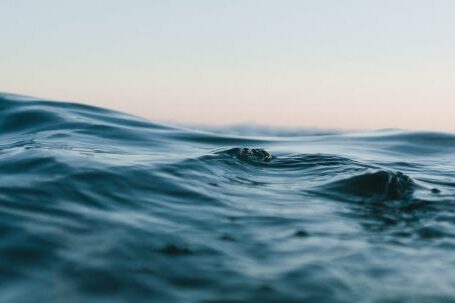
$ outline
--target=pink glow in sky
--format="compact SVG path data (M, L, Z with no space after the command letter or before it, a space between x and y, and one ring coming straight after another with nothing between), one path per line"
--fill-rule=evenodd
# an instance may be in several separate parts
M51 99L75 101L119 110L159 121L182 123L223 125L242 123L252 123L276 126L358 129L398 128L455 131L455 3L450 1L162 1L43 1L1 1L0 6L0 34L2 45L0 49L0 91L18 93Z

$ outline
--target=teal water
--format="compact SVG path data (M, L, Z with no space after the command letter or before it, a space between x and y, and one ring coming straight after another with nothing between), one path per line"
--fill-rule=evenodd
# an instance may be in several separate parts
M455 134L390 130L361 133L274 130L258 127L195 130L158 124L117 112L76 104L53 102L0 93L0 302L451 302L455 301Z

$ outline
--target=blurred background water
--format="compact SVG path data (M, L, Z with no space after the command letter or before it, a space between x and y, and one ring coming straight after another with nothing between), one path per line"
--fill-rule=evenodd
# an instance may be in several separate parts
M52 102L9 94L0 94L0 302L455 302L455 134L385 130L359 133L310 130L289 130L246 126L240 127L196 130L159 124L117 112L76 104Z

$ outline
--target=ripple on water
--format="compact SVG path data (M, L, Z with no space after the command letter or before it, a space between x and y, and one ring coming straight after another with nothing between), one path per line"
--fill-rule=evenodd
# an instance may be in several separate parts
M158 124L117 112L94 107L0 94L0 302L268 302L455 302L455 279L453 271L455 240L455 155L453 134L423 132L385 131L360 134L303 132L286 134L283 130L263 129L200 131Z

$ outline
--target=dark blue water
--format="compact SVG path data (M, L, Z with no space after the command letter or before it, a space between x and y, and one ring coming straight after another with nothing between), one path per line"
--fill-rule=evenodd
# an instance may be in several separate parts
M212 131L197 131L156 124L120 113L81 105L30 99L3 93L0 97L0 302L451 302L455 302L455 134L388 130L365 133L343 133L291 131L244 127Z

